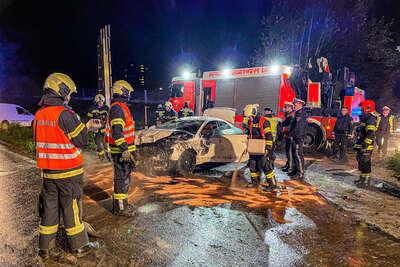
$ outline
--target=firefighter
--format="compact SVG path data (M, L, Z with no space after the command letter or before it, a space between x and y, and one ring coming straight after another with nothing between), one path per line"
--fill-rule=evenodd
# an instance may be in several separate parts
M306 112L303 107L304 107L305 103L303 100L295 98L293 103L294 107L295 113L290 125L288 135L291 139L293 164L293 170L289 174L289 176L293 176L297 179L304 179L304 174L305 170L303 150L303 144L304 140L305 130L307 126L307 117Z
M391 113L391 109L389 107L385 106L384 106L382 110L382 114L378 116L376 139L377 144L379 153L383 153L385 156L387 154L387 150L388 142L390 134L393 134L393 115L389 114Z
M128 102L130 95L133 90L132 86L127 82L123 80L119 80L114 83L112 89L113 95L106 126L106 136L105 141L109 146L114 168L114 183L113 206L112 214L119 216L132 216L134 213L133 208L128 202L128 195L131 178L131 173L135 168L135 154L136 149L135 144L135 123L132 117L129 109L126 104Z
M189 103L187 102L185 102L184 107L180 109L179 114L178 112L178 117L180 118L184 117L193 116L194 113L193 112L189 107Z
M275 148L276 150L275 144L277 136L277 129L278 123L277 119L273 117L273 111L270 107L266 107L264 110L264 117L269 121L272 135L273 135L273 144L272 148L270 152L270 157L269 155L272 164L273 164L274 167L274 162L276 158L275 155Z
M248 118L249 128L249 132L248 134L250 139L264 139L266 148L265 155L250 155L249 161L249 165L251 178L251 182L247 187L256 187L260 186L263 190L272 190L276 188L276 182L273 168L270 157L271 157L273 144L273 136L271 131L271 127L269 121L263 116L259 113L258 108L258 103L253 105L247 105L244 110L244 115ZM262 175L261 171L263 171L266 177L266 181L260 181Z
M68 104L71 94L77 92L76 87L71 78L64 74L54 73L47 77L44 86L44 94L39 102L40 110L35 114L34 123L34 139L36 146L37 167L42 170L43 185L39 199L39 212L41 219L39 227L39 255L45 259L49 257L50 244L54 244L60 220L60 214L62 216L71 251L79 257L90 250L88 245L89 239L82 220L82 210L81 199L83 192L83 169L82 150L89 140L86 126L82 123L76 113L63 104Z
M162 119L164 115L165 111L165 109L163 105L161 104L160 103L157 107L156 112L156 125L161 125Z
M360 117L360 125L357 130L357 141L353 148L356 150L356 158L358 162L358 168L360 172L360 178L354 182L356 185L361 186L370 185L371 171L371 156L373 151L374 145L374 141L376 133L376 129L378 117L378 115L375 111L375 103L370 100L364 100L361 104L363 114Z
M88 113L87 115L89 120L92 119L97 120L101 123L102 127L95 132L94 140L97 148L97 154L102 162L103 160L107 159L109 161L112 159L108 158L108 153L105 153L106 149L106 145L104 140L105 134L105 127L107 120L107 118L108 106L103 103L105 103L105 99L103 95L99 94L95 96L94 101L94 105L90 108Z
M288 135L289 127L293 118L295 113L293 109L293 103L291 102L286 102L284 103L285 107L285 118L281 125L282 127L282 134L285 141L285 152L287 159L286 163L282 168L283 171L287 172L291 172L293 169L292 145L292 140Z
M341 110L341 112L337 118L335 124L333 131L335 138L333 146L333 156L336 156L339 152L339 160L346 160L346 148L348 141L348 139L352 137L353 129L353 121L352 117L348 114L348 108L344 106Z
M169 121L176 120L178 118L176 113L175 110L174 110L171 102L167 101L164 106L165 106L165 111L161 121L164 123Z

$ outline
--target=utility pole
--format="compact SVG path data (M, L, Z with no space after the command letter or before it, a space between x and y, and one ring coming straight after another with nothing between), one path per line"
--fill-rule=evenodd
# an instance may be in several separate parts
M105 94L106 103L109 107L111 100L112 77L111 60L110 35L110 26L109 24L100 29L99 38L97 47L98 69L98 87L99 93Z

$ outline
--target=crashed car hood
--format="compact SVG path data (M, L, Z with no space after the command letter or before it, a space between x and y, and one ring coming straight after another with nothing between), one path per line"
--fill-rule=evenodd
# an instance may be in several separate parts
M141 130L136 132L135 143L137 145L139 145L147 143L153 143L157 141L158 140L162 139L171 135L174 133L174 130L162 129L156 129L155 128L151 129Z

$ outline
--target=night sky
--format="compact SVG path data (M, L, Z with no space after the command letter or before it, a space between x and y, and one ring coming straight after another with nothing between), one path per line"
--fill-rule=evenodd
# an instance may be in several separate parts
M268 14L271 8L270 1L256 0L171 0L115 1L98 0L94 1L26 1L0 0L0 38L14 45L17 58L21 64L18 68L40 84L50 72L63 72L71 76L79 87L93 88L97 87L97 54L96 46L99 29L106 24L111 24L111 43L114 79L120 79L122 67L130 63L143 64L149 67L154 84L166 85L173 75L180 74L180 65L189 59L198 67L205 71L218 68L223 64L228 63L233 67L245 67L249 56L257 46L261 17ZM375 17L385 15L391 18L399 16L398 8L393 8L398 0L378 0Z

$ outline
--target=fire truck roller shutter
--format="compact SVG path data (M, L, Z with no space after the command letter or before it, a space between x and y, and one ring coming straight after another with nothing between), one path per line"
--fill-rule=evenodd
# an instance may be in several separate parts
M236 89L236 97L235 106L236 110L242 110L247 104L251 103L255 103L259 104L261 108L268 107L272 108L274 113L278 113L279 96L280 80L280 76L268 76L266 77L259 77L240 79L237 80Z
M233 108L234 96L234 79L222 79L216 81L215 106L216 107L226 107Z

